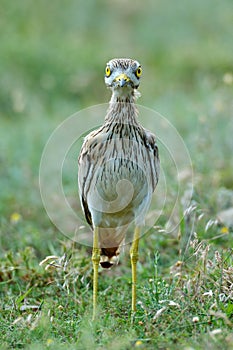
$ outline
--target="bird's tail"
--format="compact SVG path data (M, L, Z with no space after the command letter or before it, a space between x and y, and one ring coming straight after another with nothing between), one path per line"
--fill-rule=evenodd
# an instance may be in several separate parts
M120 249L124 241L126 232L128 225L112 228L99 228L99 246L101 247L100 258L100 265L104 268L109 268L112 266L117 264L119 260Z
M100 265L104 268L109 268L113 266L114 265L118 264L119 259L119 255L120 251L119 247L115 247L111 248L103 248L101 249L100 260Z

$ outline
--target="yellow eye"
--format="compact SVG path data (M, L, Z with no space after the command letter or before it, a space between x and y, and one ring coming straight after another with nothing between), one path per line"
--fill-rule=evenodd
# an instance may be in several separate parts
M142 68L141 67L138 67L137 71L136 69L136 76L139 78L141 76L142 72Z
M105 73L106 77L109 77L111 73L111 71L109 67L107 66L105 70Z

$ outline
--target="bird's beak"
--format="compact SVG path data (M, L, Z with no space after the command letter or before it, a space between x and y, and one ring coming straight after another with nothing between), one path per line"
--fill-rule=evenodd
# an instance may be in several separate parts
M114 79L114 81L118 83L118 86L123 87L128 83L131 81L129 77L125 74L123 73L121 74Z

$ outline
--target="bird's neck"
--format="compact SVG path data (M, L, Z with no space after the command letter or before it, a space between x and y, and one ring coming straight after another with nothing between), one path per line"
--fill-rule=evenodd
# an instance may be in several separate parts
M140 94L135 90L130 89L129 91L122 91L122 89L118 89L120 90L113 90L112 96L110 101L109 104L109 108L106 115L105 120L106 123L115 123L128 124L126 123L135 124L133 123L138 124L137 120L137 116L138 112L135 103L135 101Z

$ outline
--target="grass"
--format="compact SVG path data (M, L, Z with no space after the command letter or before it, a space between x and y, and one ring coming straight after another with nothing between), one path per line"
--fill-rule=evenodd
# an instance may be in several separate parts
M1 118L0 139L0 172L1 180L0 203L1 222L0 251L0 328L2 349L109 349L113 347L117 349L232 349L233 301L232 217L220 222L219 215L233 207L232 116L232 74L231 1L177 1L120 2L70 1L65 3L59 0L50 4L42 0L36 3L26 0L16 3L2 0L0 87ZM118 266L110 271L100 271L99 285L99 318L91 323L92 283L92 268L90 258L90 249L73 242L63 235L49 220L41 202L38 180L39 165L44 146L53 130L70 115L81 109L108 101L109 95L103 84L104 62L115 56L136 57L142 64L144 69L139 103L159 111L175 126L188 148L194 172L194 190L188 208L182 206L191 181L187 175L179 200L178 209L172 219L178 225L176 230L167 235L166 224L174 198L175 180L170 176L163 150L161 154L169 189L163 214L155 225L140 241L140 261L138 265L138 308L133 324L130 317L131 281L129 255L129 247L126 246ZM76 183L69 183L68 192L72 194L72 202L76 202Z

